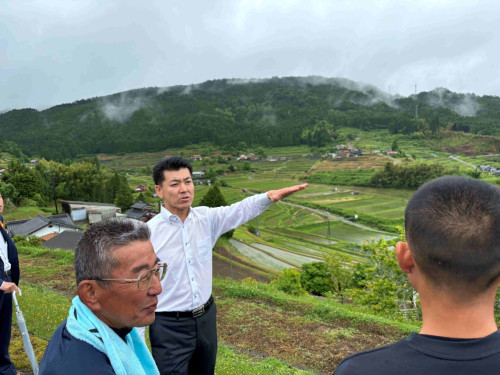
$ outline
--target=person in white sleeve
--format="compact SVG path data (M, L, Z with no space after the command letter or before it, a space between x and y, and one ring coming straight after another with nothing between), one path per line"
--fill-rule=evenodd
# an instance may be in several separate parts
M252 196L230 206L212 208L206 207L191 207L194 196L194 189L192 177L192 167L188 161L180 157L167 157L156 163L153 172L156 193L164 200L161 212L147 223L152 233L151 240L155 251L160 261L168 264L166 276L162 282L163 288L156 311L156 320L150 327L150 338L153 356L161 374L214 374L217 349L216 308L212 294L212 248L221 235L243 224L262 213L270 204L306 188L307 184L297 185Z
M0 375L13 375L20 374L16 369L9 356L9 348L11 336L12 304L12 293L19 292L18 286L20 275L19 262L17 250L15 244L4 228L2 212L3 212L3 199L0 193Z

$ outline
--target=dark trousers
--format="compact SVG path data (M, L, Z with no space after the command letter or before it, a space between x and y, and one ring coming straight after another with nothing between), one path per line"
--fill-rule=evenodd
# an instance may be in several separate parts
M161 375L213 375L215 371L217 348L216 308L215 302L205 314L197 318L188 317L184 318L168 317L157 313L155 321L150 327L149 331L153 357L156 363Z
M12 313L12 294L8 293L4 293L0 291L0 375L15 375L17 371L13 363L11 362L8 351L11 337ZM6 277L5 281L11 282L11 277Z

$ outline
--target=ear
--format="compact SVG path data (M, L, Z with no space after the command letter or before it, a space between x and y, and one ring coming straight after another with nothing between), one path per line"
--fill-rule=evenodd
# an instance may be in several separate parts
M398 242L396 246L396 254L398 261L399 266L404 273L410 274L414 270L415 264L413 256L407 242Z
M163 193L162 189L160 185L155 185L155 191L159 198L163 198Z
M99 293L102 288L97 284L97 281L93 280L84 280L79 283L77 289L78 295L80 299L91 311L95 312L101 310L101 305L99 297Z

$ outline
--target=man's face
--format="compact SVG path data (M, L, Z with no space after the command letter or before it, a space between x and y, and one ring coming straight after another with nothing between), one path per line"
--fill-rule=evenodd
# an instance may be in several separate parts
M185 168L182 168L177 171L163 171L165 179L161 184L155 186L155 190L159 197L164 200L165 208L170 212L181 217L188 212L194 197L194 187L189 169Z
M158 300L157 295L161 293L162 289L160 282L154 275L151 284L147 290L139 291L136 283L127 283L119 281L111 281L111 285L105 289L98 286L96 292L99 296L99 309L93 312L105 323L112 328L130 328L151 325L155 319L155 312ZM150 240L146 241L136 241L126 246L120 247L113 251L113 255L119 265L113 269L109 278L130 279L137 279L139 275L152 268L157 264L157 258Z

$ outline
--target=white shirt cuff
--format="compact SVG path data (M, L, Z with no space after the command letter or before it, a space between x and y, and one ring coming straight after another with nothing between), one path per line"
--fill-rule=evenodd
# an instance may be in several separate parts
M268 197L267 192L258 195L258 203L264 206L269 206L272 202L273 204L272 200Z

